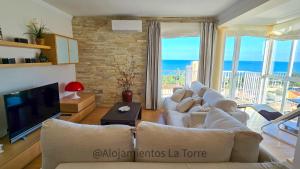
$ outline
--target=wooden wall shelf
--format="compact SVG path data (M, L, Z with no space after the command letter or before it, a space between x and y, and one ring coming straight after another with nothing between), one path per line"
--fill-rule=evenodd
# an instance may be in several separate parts
M27 67L34 67L49 66L53 64L50 62L45 62L43 63L27 63L11 64L0 64L0 68L12 68Z
M43 49L48 50L52 48L50 46L40 45L32 44L22 43L7 41L0 40L0 46L14 47L21 48L26 48L39 49Z

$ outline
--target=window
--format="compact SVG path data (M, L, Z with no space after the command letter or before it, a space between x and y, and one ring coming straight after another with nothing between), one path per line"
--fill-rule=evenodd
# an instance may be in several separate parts
M289 112L297 108L300 103L300 46L297 40L275 40L258 37L244 36L226 36L224 55L224 64L221 90L225 96L232 98L238 101L239 104L246 103L265 103L278 111L285 112Z
M234 54L235 38L233 37L227 37L226 40L225 44L224 57L223 74L222 80L223 82L221 88L221 92L224 96L228 96L230 95L230 91L232 84L232 74L233 66Z
M221 87L224 95L228 97L233 98L240 103L252 103L258 101L259 90L263 67L264 54L266 39L258 37L243 36L241 37L228 37L226 38L224 54L224 62L222 83ZM256 83L252 83L255 81Z
M162 96L164 97L172 95L173 91L173 88L178 87L182 87L186 85L189 85L192 81L197 80L200 43L200 36L193 36L191 37L184 37L166 38L162 38Z

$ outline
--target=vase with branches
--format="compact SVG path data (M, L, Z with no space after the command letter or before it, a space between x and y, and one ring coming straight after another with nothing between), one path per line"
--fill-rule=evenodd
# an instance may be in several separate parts
M44 45L45 43L45 35L48 31L48 29L45 24L40 23L39 25L37 22L32 21L30 24L26 25L28 29L28 32L24 33L30 35L35 41L36 43L40 45Z
M124 102L132 102L132 99L133 93L131 89L131 88L134 84L136 76L135 62L133 56L129 57L127 57L126 60L120 60L116 59L117 67L118 73L119 71L119 76L117 79L118 84L121 89L122 87L123 92L122 93L122 97Z

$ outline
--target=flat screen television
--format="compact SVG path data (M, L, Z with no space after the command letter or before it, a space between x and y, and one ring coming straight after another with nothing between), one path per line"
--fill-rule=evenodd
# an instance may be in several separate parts
M27 90L11 93L3 96L3 100L5 107L6 116L7 122L8 135L10 139L11 143L13 143L20 139L24 137L33 131L41 127L42 122L49 118L57 117L60 113L59 92L58 87L58 83L53 83L55 84L51 84Z

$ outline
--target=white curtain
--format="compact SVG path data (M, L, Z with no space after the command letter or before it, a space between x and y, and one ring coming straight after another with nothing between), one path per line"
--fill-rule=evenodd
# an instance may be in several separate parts
M159 79L160 77L160 70L161 64L160 66L161 54L161 30L160 23L156 21L151 21L148 28L148 42L147 59L146 88L145 101L146 105L146 109L156 110L158 107L158 102L160 95Z
M214 60L214 52L216 36L216 26L214 22L203 22L201 23L200 24L200 35L201 39L200 56L199 54L200 59L198 73L198 80L205 85L209 87L211 87L212 81L213 68Z

